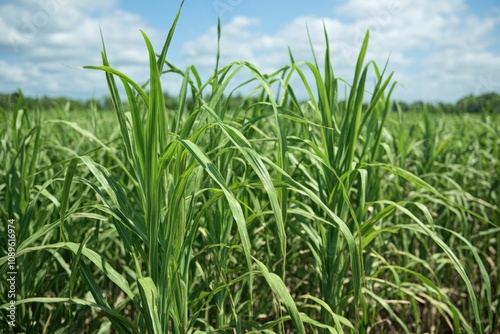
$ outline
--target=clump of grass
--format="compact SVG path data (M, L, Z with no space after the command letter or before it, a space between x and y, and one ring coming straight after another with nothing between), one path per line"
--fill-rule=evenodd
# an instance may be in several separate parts
M498 227L493 223L498 216L498 164L499 130L486 114L471 121L467 115L455 119L441 115L391 115L392 76L372 62L364 63L370 34L366 34L346 97L339 95L340 78L335 77L325 28L326 49L321 68L312 48L314 62L297 62L290 51L290 64L267 76L245 60L220 67L218 49L214 74L203 83L194 65L182 70L165 60L179 16L178 12L160 53L156 53L146 34L141 31L148 51L150 79L143 86L112 67L103 42L102 65L85 67L104 72L115 109L113 114L103 116L94 110L88 124L71 122L63 109L58 120L42 120L40 114L22 109L22 94L14 111L2 117L1 185L1 219L16 218L20 223L17 256L20 283L17 324L24 332L62 332L82 330L99 333L327 332L340 333L453 331L459 333L493 332L498 329L498 288L490 283L498 280ZM166 109L161 82L163 76L182 82L175 110ZM257 87L235 107L228 102L246 85ZM247 71L252 79L236 86L233 81L240 71ZM118 130L110 133L105 126L95 127L100 121L118 122ZM3 247L0 254L0 271L5 275L7 258ZM294 93L299 89L307 91L308 101L299 101ZM464 124L474 124L474 134L462 136ZM372 88L367 83L371 70L376 79ZM118 82L124 89L127 103L122 102ZM300 78L300 85L291 87L295 76ZM2 331L14 331L2 323Z

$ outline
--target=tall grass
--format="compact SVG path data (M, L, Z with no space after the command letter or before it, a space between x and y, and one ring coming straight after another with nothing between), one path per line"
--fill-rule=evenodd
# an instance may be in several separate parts
M203 82L195 66L179 69L166 60L178 17L178 13L160 52L156 53L147 35L141 31L149 57L149 81L143 86L112 67L103 42L102 65L85 67L104 72L115 109L112 115L88 109L90 117L77 123L65 108L59 109L58 119L46 119L36 110L23 110L22 95L14 111L2 112L0 209L3 222L13 217L19 222L17 251L18 279L17 320L15 329L2 322L2 330L41 333L75 332L162 333L276 333L461 332L470 333L495 332L498 328L498 253L499 132L497 115L457 116L391 113L392 75L365 59L370 36L366 34L346 96L340 95L342 79L335 77L325 28L326 48L321 67L312 48L314 62L297 62L290 49L290 63L274 73L265 74L252 64L241 60L221 67L219 48L213 75ZM176 109L166 110L161 79L180 81ZM230 107L231 98L250 85L255 88L235 107ZM2 246L0 260L2 278L7 271L7 255ZM236 75L245 70L252 79L236 84ZM306 91L307 102L297 100L296 91ZM3 310L8 302L2 294Z

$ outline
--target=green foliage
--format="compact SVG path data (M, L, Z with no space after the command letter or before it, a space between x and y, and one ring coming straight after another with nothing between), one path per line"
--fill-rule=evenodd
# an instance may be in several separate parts
M0 144L0 215L3 222L16 219L16 264L18 273L16 331L60 333L82 331L93 333L284 333L453 332L478 333L499 331L500 321L496 311L500 298L497 284L500 266L499 247L500 136L498 115L486 108L478 115L448 115L419 110L391 113L392 75L372 62L364 62L370 35L365 37L347 96L340 95L325 31L326 48L321 68L313 49L314 62L297 63L290 50L290 64L271 74L264 74L248 61L219 66L219 48L213 76L203 83L194 65L182 70L165 60L177 20L177 16L160 52L154 50L146 34L142 33L149 56L149 81L143 86L112 67L103 42L102 65L86 67L105 73L115 114L99 113L96 103L77 112L66 106L57 108L55 113L33 110L19 94L15 106L2 111ZM176 99L169 98L162 90L160 77L182 82ZM7 273L6 226L1 223L0 275ZM239 85L233 82L240 71L248 71L252 79ZM309 95L307 101L299 101L294 93L301 88ZM238 86L256 86L252 93L243 97ZM1 294L3 321L9 300ZM122 102L118 83L124 87L126 103ZM0 329L7 333L13 329L2 321ZM367 79L372 72L376 79L372 87ZM6 280L1 280L0 289L5 292Z
M402 111L407 112L425 109L433 113L480 113L484 112L491 113L500 113L500 94L493 92L475 96L471 95L463 97L454 103L449 103L439 102L432 104L420 101L412 102L396 101ZM78 111L95 107L99 110L109 111L114 109L113 103L110 96L105 96L100 99L89 99L84 101L62 97L51 97L45 96L39 99L29 97L23 97L24 102L27 109L39 108L43 111L57 109L68 105L71 111ZM20 94L17 92L12 94L0 93L0 110L13 110ZM239 105L245 101L255 102L253 98L247 99L239 93L226 97L227 109L235 109ZM164 97L166 108L171 110L175 110L177 106L177 97L165 92ZM194 103L192 99L187 100L187 109L192 109ZM307 103L306 99L300 103ZM340 104L346 101L339 101Z
M398 103L401 110L406 112L409 111L422 110L425 108L428 112L435 113L433 114L442 112L452 114L458 114L469 113L473 114L482 113L492 113L496 114L500 113L500 94L493 92L475 96L471 95L463 97L455 103L446 103L440 102L436 104L430 104L419 101L419 102L408 103L400 101Z

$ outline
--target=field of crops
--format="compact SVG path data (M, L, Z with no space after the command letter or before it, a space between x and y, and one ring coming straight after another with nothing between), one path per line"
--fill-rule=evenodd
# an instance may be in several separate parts
M0 331L7 333L446 333L492 333L500 331L498 277L500 273L499 245L500 121L498 114L457 115L431 114L423 110L401 114L391 101L391 75L364 59L369 40L367 34L352 78L346 95L334 74L328 47L325 54L315 56L325 64L295 62L291 53L289 64L276 73L264 75L250 63L241 62L215 67L213 77L203 83L194 67L179 69L164 61L171 35L157 55L144 34L150 57L150 79L146 88L111 67L104 51L102 66L88 67L106 75L116 111L83 110L69 113L64 106L50 110L24 109L21 97L15 109L2 111L0 143L0 290L1 318ZM10 230L15 229L16 307L12 321L8 292L12 260L7 246ZM182 82L175 110L166 109L160 77ZM257 87L236 106L229 106L230 97L239 93L239 84ZM251 74L252 82L233 82L240 70ZM297 91L308 92L309 101L298 101ZM301 85L289 85L293 78L300 78ZM118 94L122 85L127 96Z

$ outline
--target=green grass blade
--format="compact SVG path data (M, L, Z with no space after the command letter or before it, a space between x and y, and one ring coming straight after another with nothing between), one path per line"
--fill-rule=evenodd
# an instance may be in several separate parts
M271 288L273 292L277 297L280 302L284 305L290 315L295 327L296 332L305 334L305 328L299 313L296 305L285 285L282 280L279 276L275 274L270 272L264 264L258 260L254 258L254 260L258 267L260 272L264 277Z

